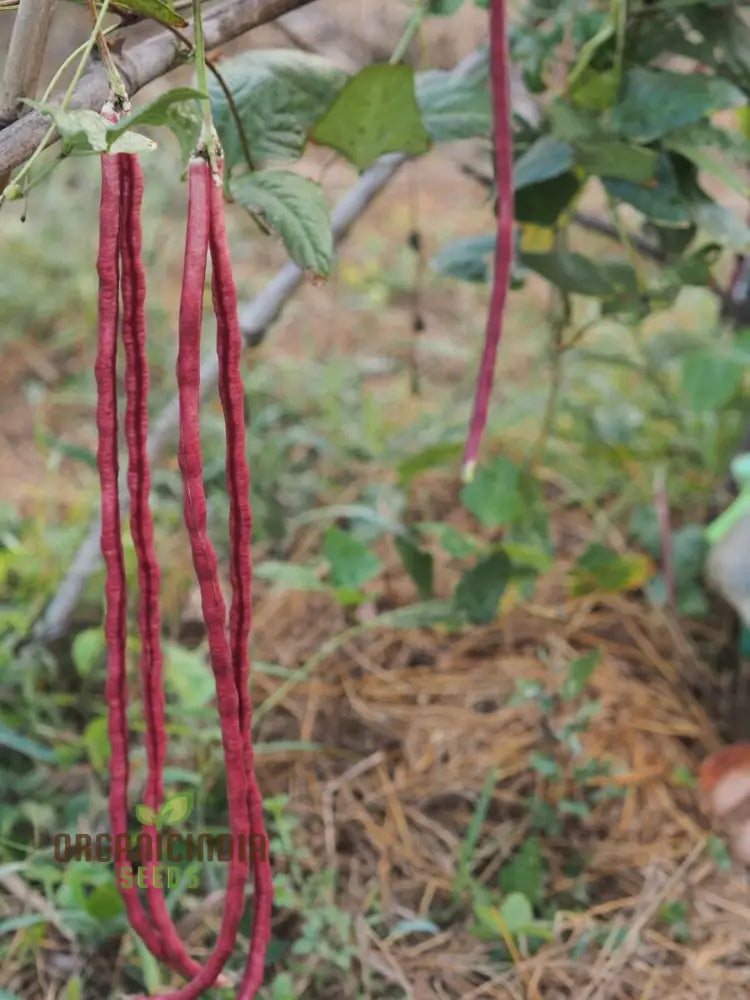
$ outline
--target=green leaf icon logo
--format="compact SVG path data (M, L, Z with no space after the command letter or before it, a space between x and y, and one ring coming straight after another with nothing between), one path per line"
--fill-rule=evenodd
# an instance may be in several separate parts
M136 816L141 824L145 826L155 825L157 824L158 816L156 810L142 803L137 803L135 809Z
M183 792L175 795L166 800L159 811L158 818L159 827L166 825L174 825L181 822L188 817L192 810L194 805L194 794L191 792Z

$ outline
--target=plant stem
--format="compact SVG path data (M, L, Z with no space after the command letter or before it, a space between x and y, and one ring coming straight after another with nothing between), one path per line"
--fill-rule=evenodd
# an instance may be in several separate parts
M61 109L65 109L83 73L109 7L110 0L103 0L102 6L91 33L83 48L80 61L61 103ZM13 180L12 184L16 186L26 177L54 134L56 129L53 123L47 131L34 152ZM0 194L0 208L4 202L5 198L4 194ZM62 66L50 85L55 82L62 70ZM45 98L50 88L48 87Z
M390 59L390 64L397 64L401 62L420 28L424 19L425 13L423 0L416 0L415 8L412 12L402 35L398 42Z
M215 135L211 112L210 100L208 96L208 86L205 47L201 10L201 0L192 0L192 4L194 23L194 46L197 88L206 95L201 101L202 106L203 122L201 137L201 144L209 148Z
M117 111L129 112L129 103L126 89L121 76L112 56L101 28L101 17L97 19L95 0L88 0L90 10L94 24L94 37L100 53L102 63L106 71L114 105Z

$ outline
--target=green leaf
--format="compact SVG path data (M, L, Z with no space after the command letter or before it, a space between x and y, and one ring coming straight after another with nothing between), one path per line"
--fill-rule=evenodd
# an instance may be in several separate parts
M79 676L83 678L90 675L103 656L106 650L106 642L102 628L94 628L81 631L75 637L72 644L71 653L74 665Z
M576 150L576 161L590 173L598 176L619 179L642 185L652 179L658 162L658 153L651 149L623 142L604 142L579 145Z
M58 107L33 101L27 99L26 103L40 111L52 119L68 150L83 149L101 153L107 151L107 124L98 112L89 109L63 110Z
M463 559L477 554L481 547L479 541L471 535L460 531L451 525L440 522L424 522L418 525L420 532L436 536L438 542L448 555L457 559Z
M723 356L715 351L706 349L693 352L685 356L682 361L682 384L689 403L695 412L706 412L723 407L732 400L742 384L743 368L737 361L730 357Z
M85 905L88 915L98 921L104 921L111 920L119 916L124 910L124 903L113 878L100 884L87 896Z
M669 156L665 154L659 157L654 177L654 181L647 185L637 185L623 180L605 179L604 184L607 192L618 200L626 202L648 217L665 225L687 226L690 221L690 214L678 182L673 163Z
M580 189L580 180L572 170L555 177L523 188L516 192L514 201L515 209L515 217L517 222L549 227L554 226L559 217L568 207Z
M571 700L583 694L590 678L600 659L600 653L596 649L576 658L569 662L565 679L562 689L562 699Z
M439 70L431 70L416 74L415 80L415 93L422 115L422 121L433 142L453 141L490 135L492 126L492 112L490 94L483 84L457 77L455 73Z
M222 74L233 97L252 156L254 167L259 167L271 160L289 162L300 158L306 142L309 129L331 105L349 75L323 57L291 49L246 51L222 63ZM231 171L237 164L247 165L242 143L229 105L221 87L213 79L208 83L214 122L224 149L227 169Z
M202 100L206 95L194 88L184 86L171 89L158 96L155 100L122 119L116 124L110 124L107 128L107 136L110 143L136 127L151 126L160 126L169 124L169 111L174 105Z
M128 153L137 154L151 151L157 147L156 142L141 134L134 131L129 131L108 144L108 152L113 154L122 153Z
M280 585L291 590L309 591L314 590L324 590L325 586L319 578L315 568L307 566L279 561L267 560L253 567L253 575Z
M562 251L546 253L525 253L521 255L521 263L542 276L546 280L567 292L600 298L607 297L613 294L614 288L600 267L587 257L573 252Z
M745 97L739 88L725 80L698 73L679 73L648 69L638 66L631 69L627 74L622 98L612 111L612 126L624 136L644 142L649 142L685 125L693 123L716 111L743 106Z
M574 162L573 149L569 144L546 134L540 138L515 162L513 172L514 187L516 191L559 176L570 170Z
M400 485L405 486L409 484L415 476L430 469L452 463L458 459L462 453L463 445L459 443L447 442L442 442L429 446L423 450L400 461L397 467L397 472Z
M231 192L236 201L282 237L289 254L300 267L316 275L325 276L329 275L333 249L333 239L327 205L322 187L318 183L290 171L282 170L268 170L241 174L230 181Z
M107 717L101 716L93 719L86 727L83 734L83 740L91 764L95 771L103 772L108 766L110 755L110 748Z
M194 806L195 797L193 791L187 791L176 794L165 800L159 811L158 816L161 825L174 825L181 822L187 818L191 812Z
M495 528L514 522L524 510L524 502L520 482L520 471L514 462L507 457L501 456L478 468L473 481L465 485L461 492L461 501L486 528Z
M401 558L404 567L415 583L421 600L427 600L432 596L433 586L433 556L405 537L395 537L395 544Z
M378 574L381 568L381 563L377 556L369 550L365 544L351 534L337 527L332 527L326 532L323 542L323 553L329 564L331 581L334 587L357 589Z
M181 28L186 27L188 22L174 10L172 5L164 0L117 0L117 6L130 11L143 17L155 20L162 24Z
M490 275L490 256L494 254L496 243L496 234L473 236L455 240L443 246L432 258L431 265L439 274L473 283L487 283ZM450 445L455 448L460 452L460 446Z
M50 763L56 760L54 752L49 748L15 731L0 721L0 746L42 763Z
M500 913L509 934L516 935L522 933L533 923L533 912L531 904L525 895L520 892L513 892L504 898L500 906Z
M435 16L450 16L457 12L463 3L463 0L426 0L426 10L427 14Z
M175 643L167 643L165 647L165 679L168 687L177 700L181 711L193 712L205 706L215 696L215 687L212 673L202 654L198 651L189 650Z
M703 147L693 145L689 140L667 136L663 141L664 147L683 156L691 161L698 169L715 177L728 188L735 191L744 197L747 193L748 185L746 175L736 171L712 151Z
M424 153L430 148L430 138L423 124L415 93L414 70L406 65L386 65L367 66L346 83L331 107L316 124L310 133L315 142L335 149L348 159L361 171L382 154L399 152L412 157Z
M457 610L466 614L467 618L474 624L487 624L495 618L499 602L512 575L512 568L509 560L503 552L496 552L482 559L471 569L464 573L455 591L454 602Z
M607 592L618 592L644 585L653 574L650 561L643 555L627 553L622 555L598 543L591 543L577 561L571 573L571 582L574 595L580 595L601 590Z
M141 824L145 826L152 826L156 825L158 818L157 810L143 803L137 803L135 806L135 811L136 817Z
M697 225L708 234L739 253L745 253L750 252L750 228L736 212L731 211L723 205L717 204L708 199L692 200L689 206L690 216Z
M505 896L515 893L519 893L533 905L537 905L543 900L544 876L544 865L539 836L532 835L527 837L519 848L503 866L500 872L500 886Z
M621 79L619 71L615 69L604 70L600 72L589 67L581 73L578 79L570 89L570 94L573 101L583 109L600 112L610 108L615 102L620 86Z

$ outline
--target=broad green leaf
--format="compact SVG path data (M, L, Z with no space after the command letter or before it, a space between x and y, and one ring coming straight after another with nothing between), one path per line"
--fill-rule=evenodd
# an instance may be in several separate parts
M698 73L680 73L649 69L637 65L627 73L623 95L612 111L612 126L624 136L645 142L649 142L685 125L693 123L716 111L743 106L745 97L739 88L725 80Z
M456 74L440 70L431 70L416 74L415 80L415 93L422 115L422 121L433 142L452 141L490 135L492 126L492 111L489 91L484 83L458 78Z
M104 921L111 920L119 916L124 910L124 904L120 893L113 879L111 879L95 887L93 891L86 897L86 912L97 921Z
M430 553L422 549L408 538L396 537L395 544L404 567L415 583L421 600L427 600L432 596L433 586L433 558Z
M77 672L80 677L88 677L104 654L106 647L105 637L102 628L92 628L79 632L72 643L71 654Z
M702 198L689 201L689 210L691 218L699 228L712 237L739 253L745 253L750 252L750 229L740 215L724 206Z
M538 836L532 835L527 837L507 862L502 867L500 873L500 884L503 894L507 897L514 893L520 893L533 905L539 904L543 898L545 868Z
M347 79L347 74L325 58L293 49L247 51L222 62L222 74L234 100L256 169L269 161L294 161L301 156L310 128L330 106ZM228 171L240 164L247 166L242 143L230 108L223 91L213 79L209 81L209 90L214 121L223 146Z
M430 146L430 137L423 124L415 93L414 71L408 65L385 65L367 66L346 83L333 104L312 129L310 136L316 143L336 149L361 171L382 154L399 152L409 156L415 156L426 152Z
M159 126L169 124L169 111L174 105L200 100L205 96L202 92L190 87L178 87L167 91L145 106L137 109L130 115L122 119L116 124L109 125L107 129L109 143L136 127L151 126Z
M562 697L567 700L573 699L580 696L585 690L589 680L600 659L600 654L598 650L593 650L570 661L567 666L566 677L562 689Z
M588 172L599 176L625 180L633 183L644 184L652 179L658 162L658 155L654 150L623 142L593 142L589 144L581 143L576 149L576 160Z
M292 590L308 591L313 590L324 590L325 586L319 578L317 572L313 567L280 561L268 560L253 567L253 575Z
M690 405L697 412L708 412L722 407L731 401L740 388L743 378L743 367L735 359L718 353L709 349L704 349L687 354L682 361L682 381L683 389Z
M516 222L528 223L544 227L554 226L561 214L566 210L580 190L581 183L574 171L568 171L560 175L516 191L514 201Z
M512 575L512 567L505 553L498 552L490 555L481 560L472 568L463 574L454 594L455 609L464 613L473 624L487 624L495 618L500 600Z
M736 171L714 151L700 146L695 146L689 141L678 138L666 137L663 141L664 147L685 157L695 164L698 169L715 177L728 188L735 191L744 197L748 190L748 182L746 174L740 170Z
M561 141L576 144L588 141L606 141L607 137L603 132L596 116L582 109L571 104L561 97L557 97L551 101L547 109L547 114L553 135Z
M461 492L461 501L486 528L494 528L511 523L519 517L524 508L524 501L521 489L519 469L513 461L506 457L501 456L479 467L472 482L465 485Z
M108 144L108 151L113 154L122 153L128 153L137 154L151 151L157 147L156 142L141 134L134 131L129 131Z
M513 170L514 187L516 191L559 176L570 169L574 162L573 150L570 145L546 134L540 138L524 153L516 160Z
M441 248L432 258L431 265L436 271L446 276L474 283L485 283L489 280L490 270L490 257L494 253L496 242L495 233L468 237L452 241Z
M608 297L614 293L614 289L603 270L587 257L573 252L560 251L544 254L521 254L521 263L566 292L601 298Z
M145 826L153 826L157 823L158 817L157 810L143 803L137 803L135 806L135 813L136 817L141 824Z
M326 532L323 542L323 553L329 564L331 582L334 587L356 590L363 584L373 578L380 571L381 563L378 557L368 549L366 545L350 533L333 526Z
M42 763L50 763L56 760L54 752L49 748L15 731L0 721L0 747L7 749Z
M231 180L230 189L234 199L265 224L281 236L292 259L303 269L322 276L329 274L333 249L333 237L323 187L307 178L287 170L266 170L240 174Z
M619 72L614 69L605 70L601 72L588 68L580 76L570 91L571 99L580 107L586 110L600 112L612 107L616 99L620 88L621 78Z
M177 794L165 800L160 809L158 815L158 819L161 825L174 825L181 822L188 817L193 808L195 799L194 793L190 791L185 791Z
M440 522L423 522L417 526L420 532L430 535L434 535L445 552L453 558L462 559L475 555L481 550L481 542L472 536L459 530L451 525Z

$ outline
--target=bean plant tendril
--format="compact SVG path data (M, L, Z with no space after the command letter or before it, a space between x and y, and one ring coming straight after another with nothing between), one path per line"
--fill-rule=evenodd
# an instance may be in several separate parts
M473 479L479 448L486 423L493 384L496 356L502 333L503 315L509 286L513 252L513 213L512 142L506 0L490 0L490 76L493 106L494 130L494 154L497 189L497 235L493 281L482 357L476 385L471 421L462 461L462 474L465 481Z

